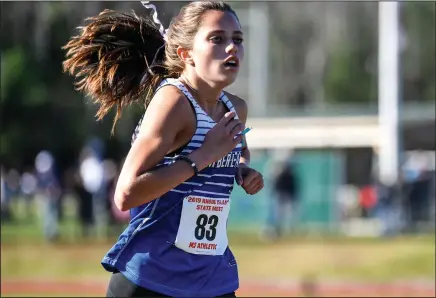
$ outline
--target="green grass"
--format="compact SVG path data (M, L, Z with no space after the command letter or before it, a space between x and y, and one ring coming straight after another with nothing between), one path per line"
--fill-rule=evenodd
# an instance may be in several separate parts
M349 238L333 235L322 237L304 237L304 235L294 235L275 243L262 242L256 234L230 232L230 245L237 258L239 270L242 279L260 278L275 279L291 279L312 276L327 279L347 279L365 281L390 281L402 279L435 279L435 235L414 236L389 238ZM65 222L60 225L62 240L60 244L48 244L44 242L39 216L33 220L27 219L23 208L18 206L14 207L20 223L2 224L1 243L1 279L18 278L75 279L90 278L107 280L108 276L99 263L105 253L116 241L116 235L111 239L96 239L92 242L79 242L76 238L78 227L75 221L73 201L69 200Z
M231 233L230 240L232 249L237 258L241 278L256 278L279 279L300 278L307 275L328 279L347 279L367 281L391 281L401 279L435 279L435 251L434 236L410 237L403 237L388 239L354 239L338 237L318 238L291 237L276 243L261 242L256 235ZM55 278L59 279L72 278L97 278L107 279L107 274L100 265L100 259L116 240L87 243L73 243L71 239L59 244L45 244L41 239L38 226L9 226L2 226L2 259L1 266L2 278ZM66 224L63 228L74 228ZM23 234L27 237L24 242Z
M435 235L409 236L390 238L349 238L335 235L308 237L303 234L293 235L275 243L267 243L260 240L257 234L252 233L230 232L230 245L237 259L241 280L255 280L260 279L275 280L300 279L306 277L314 277L319 280L325 280L373 282L383 282L420 279L435 280ZM111 239L94 239L88 242L78 241L75 235L78 229L72 213L67 214L67 219L60 227L62 238L60 243L50 244L44 242L39 216L34 220L27 219L24 212L20 212L19 223L11 224L2 224L1 243L1 278L3 282L11 279L38 280L69 280L76 281L87 280L100 281L104 284L108 281L109 275L100 265L100 261L105 253L116 242L116 235ZM47 293L39 297L73 297L78 295L66 293ZM10 297L37 296L24 289L22 294L7 295Z
M238 258L241 275L256 278L296 278L304 276L315 276L326 279L347 279L369 281L389 281L401 279L430 278L435 279L435 266L434 243L428 239L402 238L404 239L392 239L383 241L377 240L372 241L368 240L358 241L338 239L326 239L322 241L306 240L302 239L299 241L293 240L267 247L253 247L235 246L234 251Z

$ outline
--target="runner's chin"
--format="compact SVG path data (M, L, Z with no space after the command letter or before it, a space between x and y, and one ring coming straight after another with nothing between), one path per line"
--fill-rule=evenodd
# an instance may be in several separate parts
M220 68L219 75L217 81L227 86L232 84L236 79L239 72L239 67L233 67L223 66Z

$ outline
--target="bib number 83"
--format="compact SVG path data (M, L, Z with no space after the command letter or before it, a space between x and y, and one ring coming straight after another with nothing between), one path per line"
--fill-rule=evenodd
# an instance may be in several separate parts
M205 237L208 241L212 241L215 239L216 235L216 226L217 228L219 218L215 215L211 215L209 218L206 214L200 214L196 221L195 236L196 240L203 240Z

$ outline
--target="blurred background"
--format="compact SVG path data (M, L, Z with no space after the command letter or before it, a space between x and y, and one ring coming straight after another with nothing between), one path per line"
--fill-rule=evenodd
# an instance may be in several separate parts
M248 125L254 128L246 137L252 152L252 165L265 175L265 190L254 196L248 196L237 186L232 196L232 210L229 222L231 247L238 259L241 282L239 296L405 296L435 296L435 12L435 2L230 2L240 19L245 35L245 59L238 81L228 89L246 99L249 105ZM150 13L137 2L1 2L1 140L0 144L1 188L1 296L103 296L109 276L99 262L129 221L129 213L117 211L111 201L118 173L129 148L132 133L143 112L143 106L132 106L125 111L112 137L110 133L114 113L99 123L95 119L96 105L74 90L72 78L62 73L63 46L85 19L107 8L146 15ZM166 27L185 2L156 2L160 18Z

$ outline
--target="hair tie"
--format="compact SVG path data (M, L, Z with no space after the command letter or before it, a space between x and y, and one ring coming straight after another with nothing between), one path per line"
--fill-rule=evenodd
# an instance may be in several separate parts
M156 61L159 54L161 50L165 48L165 44L167 40L167 33L168 29L165 29L158 17L157 9L155 5L149 3L149 1L141 1L141 3L145 8L154 10L153 11L153 20L158 26L159 24L159 31L162 36L164 40L164 44L158 49L150 65L147 61L145 61L147 65L147 69L141 80L140 84L144 83L148 76L149 75L155 76L154 75L156 74L153 72L153 68L158 65L156 65Z
M153 20L158 26L159 24L159 31L164 39L166 42L167 40L167 33L168 29L165 29L158 17L157 9L155 5L148 3L151 1L141 1L141 3L145 8L154 10L153 11Z

